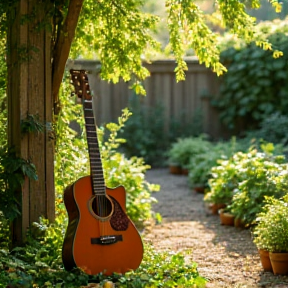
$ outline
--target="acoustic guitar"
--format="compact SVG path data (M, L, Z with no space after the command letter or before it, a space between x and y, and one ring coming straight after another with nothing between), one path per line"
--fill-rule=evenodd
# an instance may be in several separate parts
M84 70L70 70L76 94L81 100L83 106L87 139L88 145L91 175L81 178L71 185L66 188L64 192L64 201L67 211L69 220L62 250L62 258L65 269L70 270L77 267L89 275L94 275L100 273L107 275L114 273L123 273L138 268L142 260L143 254L143 246L141 238L135 226L126 214L126 192L122 186L113 189L107 188L105 184L99 147L97 133L92 106L92 99L89 86L87 74Z

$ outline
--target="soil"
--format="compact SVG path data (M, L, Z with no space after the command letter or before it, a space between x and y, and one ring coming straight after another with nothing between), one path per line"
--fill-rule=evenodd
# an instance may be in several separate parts
M230 226L220 225L219 215L213 215L205 206L203 200L203 194L194 191L188 187L187 176L169 174L168 169L152 169L147 172L146 179L151 183L160 184L161 190L152 195L159 201L153 205L153 210L160 213L163 219L160 224L151 225L144 233L145 239L153 244L156 250L167 250L179 251L187 249L192 249L192 261L198 262L198 270L200 275L208 279L207 288L234 288L273 287L281 288L288 287L288 276L276 276L269 272L264 272L261 265L260 260L256 247L251 238L251 233L249 229L237 228Z

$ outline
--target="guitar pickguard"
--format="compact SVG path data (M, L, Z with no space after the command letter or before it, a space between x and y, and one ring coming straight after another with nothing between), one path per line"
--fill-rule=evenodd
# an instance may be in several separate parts
M128 229L129 221L130 223L129 219L118 202L111 196L109 197L112 199L114 206L114 211L111 217L110 222L111 227L116 231L124 231Z

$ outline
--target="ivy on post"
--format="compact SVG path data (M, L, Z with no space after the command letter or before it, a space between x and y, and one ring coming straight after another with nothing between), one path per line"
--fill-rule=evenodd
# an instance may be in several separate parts
M8 69L8 145L15 148L17 156L24 159L28 159L35 165L39 177L37 181L31 181L26 177L20 191L16 192L16 198L20 205L21 216L17 217L13 224L13 239L14 245L21 244L25 238L26 231L32 222L39 221L39 217L43 216L52 221L55 216L54 205L55 198L53 168L54 164L54 145L53 141L49 136L49 132L45 127L42 133L21 133L21 120L26 119L28 115L38 115L40 120L44 122L52 122L52 96L51 49L47 49L51 44L51 31L42 27L43 23L47 24L45 18L48 10L50 9L49 4L36 0L25 1L19 0L9 9L7 14L8 24L7 39L8 53L7 57Z

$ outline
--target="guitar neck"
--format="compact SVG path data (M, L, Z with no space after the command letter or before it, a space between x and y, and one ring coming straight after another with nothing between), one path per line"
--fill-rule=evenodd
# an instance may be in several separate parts
M92 99L87 100L83 100L83 106L85 122L86 131L88 147L89 153L90 167L94 194L99 195L105 195L106 193L105 182L103 173L101 157L98 139L97 134L97 128L95 122L93 110L92 105Z

